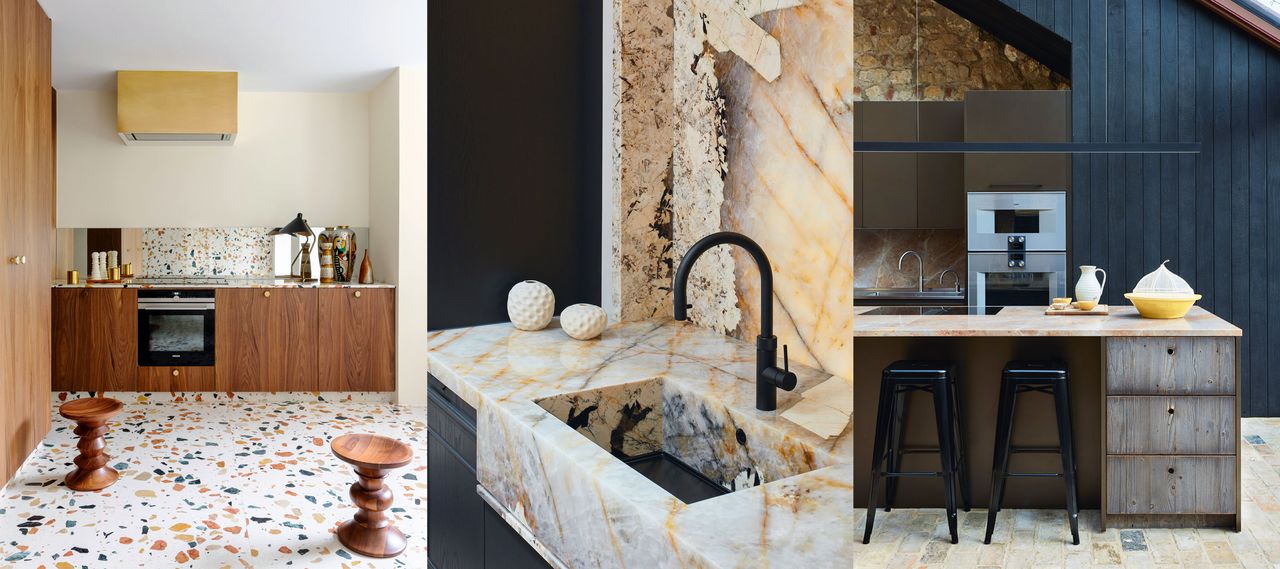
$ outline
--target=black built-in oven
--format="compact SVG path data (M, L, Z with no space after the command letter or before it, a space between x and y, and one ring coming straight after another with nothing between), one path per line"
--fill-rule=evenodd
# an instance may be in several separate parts
M215 362L215 296L213 290L201 289L144 289L138 291L138 365L143 366L212 366Z

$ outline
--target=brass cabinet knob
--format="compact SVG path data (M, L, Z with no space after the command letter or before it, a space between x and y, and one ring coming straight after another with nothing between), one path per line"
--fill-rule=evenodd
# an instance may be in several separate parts
M172 369L172 375L176 377L177 376L179 376L180 372L178 369L174 369L173 371Z
M354 291L354 297L356 298L360 298L361 296L361 291L357 290L358 291Z
M268 290L269 291L264 291L263 294L264 297L269 297L271 296L271 292Z
M21 261L22 257L20 256L14 256L9 258L8 262L11 264L16 265L21 264Z

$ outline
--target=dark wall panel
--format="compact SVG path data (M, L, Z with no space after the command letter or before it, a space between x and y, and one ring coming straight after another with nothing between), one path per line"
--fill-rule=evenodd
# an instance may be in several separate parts
M1110 272L1105 302L1127 305L1122 295L1165 259L1205 297L1200 304L1243 328L1243 410L1247 416L1280 416L1280 376L1268 372L1280 367L1280 350L1271 349L1271 338L1280 339L1280 310L1271 310L1268 301L1280 294L1280 54L1192 0L1001 0L1072 42L1073 138L1077 141L1147 142L1164 141L1200 141L1203 149L1199 155L1076 156L1073 161L1072 264L1098 264Z
M513 2L502 0L442 0L429 3L428 108L429 179L428 200L428 328L437 329L506 321L505 294L519 279L537 279L553 287L559 308L578 302L600 303L601 155L601 3L597 1Z

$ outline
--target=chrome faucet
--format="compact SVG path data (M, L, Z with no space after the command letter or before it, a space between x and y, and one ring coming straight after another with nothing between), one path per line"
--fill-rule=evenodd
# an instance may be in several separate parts
M955 292L959 293L961 289L957 273L953 269L949 268L940 273L938 281L940 286L945 286L945 276L950 273L953 277L954 283L954 288Z
M918 268L918 284L917 289L920 293L924 291L924 280L923 262L921 256L916 252L912 250L907 250L899 257L898 264L898 268L901 272L903 261L909 255L916 257Z
M732 232L719 232L707 236L695 243L683 257L676 273L673 287L674 319L680 321L687 320L687 309L692 306L687 303L687 282L692 266L701 255L713 247L726 244L739 246L749 253L757 266L761 278L760 333L756 341L757 364L756 369L756 408L763 411L775 411L777 407L777 388L790 391L796 387L797 375L789 371L789 357L784 344L784 368L776 367L777 338L773 335L772 272L767 256L759 245L744 235Z

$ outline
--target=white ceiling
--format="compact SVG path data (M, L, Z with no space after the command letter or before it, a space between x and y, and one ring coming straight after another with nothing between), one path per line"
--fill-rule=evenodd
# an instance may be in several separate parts
M121 69L238 71L241 91L366 91L377 85L396 66L426 66L427 0L39 0L53 23L53 81L55 88L71 90L114 90L114 72Z

